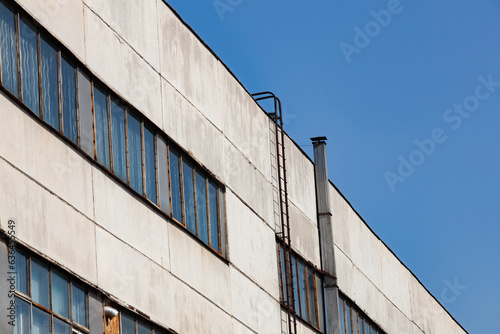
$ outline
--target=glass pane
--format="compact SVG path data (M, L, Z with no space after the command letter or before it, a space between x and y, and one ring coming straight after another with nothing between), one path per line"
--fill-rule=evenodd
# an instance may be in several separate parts
M364 320L361 314L358 314L358 328L359 334L363 334L363 326Z
M311 315L310 321L313 326L318 327L317 317L316 310L317 300L316 302L315 283L315 277L313 272L309 267L307 271L308 275L308 283L309 289L308 293L309 297L309 301L310 317Z
M139 322L138 325L138 334L151 334L151 327L149 325Z
M322 280L319 276L315 275L316 282L317 302L318 308L319 320L318 318L319 327L322 332L324 332L325 319L324 314L324 310L323 289L323 284Z
M351 313L350 306L348 305L346 305L346 311L345 309L346 315L347 329L347 333L350 334L352 333L351 328Z
M345 334L345 323L344 306L344 300L340 297L339 299L340 323L341 330L341 334Z
M128 132L129 163L130 175L130 186L137 192L142 195L143 194L142 175L142 155L141 132L141 122L129 112L127 116Z
M51 332L50 319L50 315L47 313L41 310L36 307L33 307L33 334L50 334Z
M292 260L291 267L293 274L293 284L294 296L295 300L294 303L294 307L296 311L297 314L300 314L300 307L299 292L297 282L297 271L296 260L295 256L292 256Z
M92 157L94 157L94 146L93 123L92 108L91 91L91 87L89 78L78 69L78 94L79 114L80 136L80 141L81 147L86 153Z
M58 89L58 75L57 52L43 37L41 40L41 59L42 81L43 116L43 119L50 125L57 130L59 130L59 112Z
M307 298L307 288L305 272L305 267L302 261L298 261L298 272L299 286L299 290L301 306L301 315L304 320L309 321L308 309Z
M286 286L286 275L285 266L284 253L283 249L281 245L279 245L280 253L280 287L282 300L285 302L287 301Z
M54 334L66 334L70 333L70 325L54 317L53 320L54 330Z
M75 67L62 57L61 62L61 74L62 96L63 130L66 137L76 144L77 144L77 125L76 108L75 85Z
M110 169L109 139L108 128L107 98L105 94L98 88L94 86L94 102L95 116L96 138L97 157L97 161L102 164L107 168Z
M208 244L208 227L207 214L206 191L206 178L196 170L196 194L197 208L198 230L198 235L201 240L207 244Z
M218 196L219 216L219 233L220 247L221 247L220 251L224 256L226 253L226 246L225 239L226 241L225 218L225 211L224 204L225 206L224 197L224 193L219 187L218 192Z
M377 334L377 331L375 326L374 325L371 329L371 334Z
M135 322L133 318L125 314L123 314L121 315L121 319L122 325L121 323L122 334L136 334L135 329Z
M86 328L86 296L85 291L74 285L72 285L72 304L73 320Z
M196 234L196 228L194 200L194 193L193 170L193 165L186 160L183 160L183 173L184 195L185 214L186 222L186 228L194 234Z
M31 333L30 326L31 326L30 315L30 309L29 304L20 299L16 297L15 300L15 317L16 317L14 333L17 334L27 334Z
M31 280L32 298L34 302L39 304L43 307L50 308L49 297L49 275L47 267L37 262L32 260L31 263Z
M113 158L113 164L114 174L127 183L126 156L125 131L125 110L120 105L118 101L111 99L111 118L112 136Z
M17 61L15 25L15 19L14 12L0 0L0 43L2 74L2 83L5 88L11 92L14 96L19 97L18 92Z
M26 257L22 254L16 251L15 260L16 282L15 280L16 290L17 290L27 295L28 294L27 283L27 272Z
M170 149L169 155L170 165L171 188L172 196L172 205L173 217L180 222L182 222L181 194L180 187L180 183L179 162L180 158L178 153L174 150Z
M52 270L52 276L51 280L52 284L52 310L58 314L64 317L69 319L69 283L67 279L62 275Z
M23 103L36 114L39 115L39 92L38 69L38 57L37 36L37 32L29 25L24 22L24 20L20 20L20 49L22 81L22 89Z
M153 133L146 126L144 129L144 135L145 157L145 166L146 188L146 194L148 199L157 204L156 197L156 180L155 157L155 150L154 137Z
M217 190L216 186L209 182L209 202L210 224L210 229L211 247L218 251L219 251L219 234L217 208Z
M168 171L167 148L166 143L164 139L158 136L158 160L159 169L158 173L159 181L160 203L160 207L165 213L170 214L169 194L168 175Z

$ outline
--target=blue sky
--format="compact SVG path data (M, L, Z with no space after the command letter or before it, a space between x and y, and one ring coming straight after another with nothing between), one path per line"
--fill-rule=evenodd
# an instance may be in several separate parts
M223 60L250 92L269 90L279 96L285 108L286 131L312 156L309 137L324 135L328 137L329 176L371 227L470 333L496 333L499 327L494 321L500 312L500 114L500 77L500 2L493 0L474 1L452 0L350 1L346 0L307 2L243 0L167 0L181 16ZM455 282L462 287L454 295L447 286Z

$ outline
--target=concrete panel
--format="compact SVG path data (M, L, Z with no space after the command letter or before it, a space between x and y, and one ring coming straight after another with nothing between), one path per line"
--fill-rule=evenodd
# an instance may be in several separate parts
M271 228L274 228L272 194L272 188L271 184L264 176L250 161L228 141L224 141L225 163L225 181L227 186L253 209L258 215L262 217Z
M161 108L160 75L142 58L118 35L90 9L85 6L86 52L88 66L106 85L119 94L158 126L162 126Z
M11 218L16 221L16 238L26 243L55 261L78 274L93 283L97 283L94 223L89 220L48 191L44 189L20 172L7 164L4 160L0 159L0 211L2 215L1 223L4 230L7 225L7 219Z
M410 273L390 251L382 247L382 250L380 254L382 265L382 273L383 283L381 289L386 297L409 318L411 318L411 308L409 286Z
M45 0L43 1L35 0L16 1L45 28L83 62L85 62L85 48L84 25L84 19L83 4L81 0Z
M96 219L96 223L118 238L122 240L168 270L170 268L169 241L167 227L169 223L166 219L159 215L145 204L132 195L132 191L125 188L95 167L93 171L94 177L95 209Z
M230 288L229 265L224 262L197 242L188 233L184 228L170 224L168 225L169 234L169 242L171 254L171 273L183 281L227 312L231 312L231 300L230 296L227 292Z
M299 149L290 139L288 136L285 136L285 145L288 187L290 201L294 203L311 221L316 223L317 219L314 165Z
M146 314L159 323L168 327L175 322L174 305L181 305L173 303L172 285L175 280L166 270L131 247L101 228L96 226L96 243L98 278L98 286L119 299Z
M279 285L277 271L276 242L274 231L259 218L229 190L226 193L228 240L228 244L231 263L251 278L264 289L275 298L279 299Z
M269 118L259 107L253 99L234 78L228 71L221 70L220 89L220 93L222 117L224 122L223 129L225 136L265 175L266 179L271 179L271 161L270 159L271 147L269 136Z
M116 32L143 58L154 68L159 72L159 59L158 36L156 0L144 0L140 1L132 0L110 0L106 1L92 0L84 0L85 4L91 8L99 16Z
M292 203L290 203L289 207L291 239L292 248L296 251L303 257L314 264L319 268L321 268L319 241L319 234L317 225L311 221Z
M221 67L218 61L212 54L175 15L161 0L157 0L158 12L161 74L220 130L222 130L222 124L219 95L219 71Z
M175 326L169 326L178 333L209 334L231 333L232 325L232 321L231 316L213 304L204 297L183 283L177 280L172 280L172 288L173 298L172 303L164 304L163 309L171 309L174 314L175 320Z
M236 269L231 266L231 289L233 309L233 316L256 332L263 334L267 333L274 334L280 332L280 306L278 302L253 283Z
M299 320L297 322L297 333L300 334L314 334L318 333L317 331L312 329L306 325L304 324Z
M62 198L88 217L93 219L92 189L91 166L77 152L38 123L12 103L1 92L0 97L0 118L9 121L0 122L0 132L2 136L0 143L0 156L14 165Z
M166 133L200 162L208 168L211 172L221 178L224 171L224 160L225 155L222 142L224 137L221 132L184 97L171 85L164 79L162 79L163 113L163 128Z
M340 194L334 187L330 185L330 196L332 215L332 220L334 235L334 241L337 246L346 254L350 256L352 248L353 248L351 238L348 227L348 223L350 220L350 215L352 215L352 210Z

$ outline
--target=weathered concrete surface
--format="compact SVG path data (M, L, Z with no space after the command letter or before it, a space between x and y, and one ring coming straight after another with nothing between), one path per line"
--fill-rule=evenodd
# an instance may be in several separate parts
M226 193L228 232L228 245L231 263L271 294L274 298L279 299L279 284L277 274L276 244L274 231L267 225L236 197L229 189Z
M119 94L158 126L162 126L160 75L126 43L124 39L114 31L98 16L85 5L85 21L86 53L87 64L94 74L112 89ZM130 18L135 14L129 13Z
M292 203L290 203L289 207L291 238L292 247L296 252L319 268L321 269L319 239L318 228L316 224L310 220Z
M93 217L92 188L91 170L90 165L82 159L81 155L71 148L64 142L42 127L23 111L8 100L3 93L0 93L0 118L7 121L0 122L0 130L2 137L0 148L0 156L11 163L49 189L92 220Z
M4 160L0 158L0 211L2 215L0 222L2 229L6 230L8 218L16 221L16 233L18 240L31 246L67 268L82 275L90 282L97 283L94 223L56 196L45 189L21 172L13 167Z
M147 257L166 269L170 269L169 241L167 228L169 224L166 220L155 212L144 203L139 202L131 190L126 189L99 169L93 167L93 176L96 223L104 229L126 243L131 245Z
M17 2L45 28L66 46L72 52L82 61L85 62L85 52L84 21L83 4L81 0L46 0L42 1L34 0L22 0Z
M105 1L93 0L84 0L85 4L101 17L103 21L115 31L143 58L157 71L159 71L159 64L157 16L156 0L143 0L139 1L129 0L109 0ZM133 16L129 15L133 12Z

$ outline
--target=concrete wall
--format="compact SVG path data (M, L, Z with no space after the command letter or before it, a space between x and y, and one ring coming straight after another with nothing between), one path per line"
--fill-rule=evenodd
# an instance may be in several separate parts
M0 122L0 227L5 231L8 218L16 219L19 240L89 283L99 287L119 300L147 314L156 322L181 333L279 333L280 315L270 150L269 119L222 63L203 44L162 0L107 0L18 0L19 4L54 35L101 80L150 119L226 186L226 204L228 261L224 261L209 251L180 227L168 221L122 186L106 175L101 169L47 130L36 120L0 94L0 117L9 122ZM342 290L389 333L439 333L438 328L457 328L454 323L385 247L367 228L332 188L332 199L337 236L339 282ZM313 164L290 139L286 137L292 242L294 249L307 260L320 267ZM440 312L436 320L427 318L425 312L429 307ZM299 326L299 333L311 333L307 327Z

